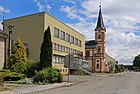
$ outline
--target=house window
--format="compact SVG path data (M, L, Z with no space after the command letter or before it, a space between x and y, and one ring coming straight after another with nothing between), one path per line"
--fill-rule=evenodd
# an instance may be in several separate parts
M74 38L75 37L71 36L71 43L74 44Z
M65 46L62 46L62 52L65 52Z
M62 51L62 45L59 46L59 51L63 52Z
M90 55L90 51L86 51L86 56L89 57Z
M75 38L75 45L78 45L78 40L79 39Z
M66 41L69 42L70 42L70 35L68 34L66 34Z
M56 50L59 50L59 44L56 44Z
M81 47L81 40L78 40L78 46Z
M55 28L54 29L54 37L60 38L59 37L59 29Z
M58 56L54 56L55 62L56 63L58 63L59 59L58 61Z
M65 32L61 31L61 39L64 40L65 40Z
M99 68L99 64L97 64L96 68Z

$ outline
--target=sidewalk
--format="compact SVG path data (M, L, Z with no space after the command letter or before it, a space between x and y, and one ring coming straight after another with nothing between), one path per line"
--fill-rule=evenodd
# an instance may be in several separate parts
M16 88L11 91L4 91L0 92L0 94L24 94L34 92L45 90L59 87L65 86L69 86L73 84L74 83L70 83L64 82L62 83L57 83L45 85L37 85L30 87Z

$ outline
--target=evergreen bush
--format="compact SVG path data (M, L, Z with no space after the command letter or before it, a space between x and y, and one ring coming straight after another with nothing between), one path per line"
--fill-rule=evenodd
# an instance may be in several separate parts
M27 60L26 53L23 43L21 42L19 38L17 38L16 42L14 44L12 51L11 50L10 62L8 62L7 67L9 69L13 71L23 73L26 69L26 64Z
M53 83L58 82L58 83L62 82L63 78L61 74L55 69L51 67L50 68L41 70L42 71L37 72L35 76L33 78L33 82L36 83Z

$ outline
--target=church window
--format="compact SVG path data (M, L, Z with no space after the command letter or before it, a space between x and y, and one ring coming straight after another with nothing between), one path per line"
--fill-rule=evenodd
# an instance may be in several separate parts
M97 64L96 68L99 68L99 64Z
M98 39L101 39L101 34L99 34L98 37Z
M98 46L97 50L99 50L96 52L101 53L101 46Z

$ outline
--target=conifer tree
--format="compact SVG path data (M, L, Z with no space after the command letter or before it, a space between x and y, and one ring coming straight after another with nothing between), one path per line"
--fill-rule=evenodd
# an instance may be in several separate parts
M10 61L8 64L8 69L10 69L14 71L22 73L22 71L23 73L26 68L26 65L25 65L27 62L26 52L23 44L18 37L16 41L14 44L13 48L11 52Z
M50 29L49 25L46 31L45 30L43 41L41 47L40 60L39 66L39 70L41 70L45 68L52 67L52 45L51 36Z

